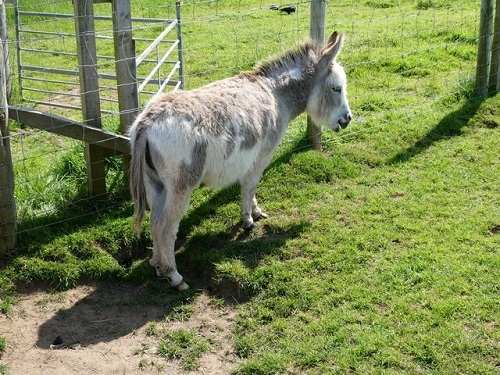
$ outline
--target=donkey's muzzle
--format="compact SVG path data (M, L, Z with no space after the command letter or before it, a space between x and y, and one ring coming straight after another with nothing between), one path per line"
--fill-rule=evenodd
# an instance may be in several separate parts
M352 116L351 114L347 114L346 117L342 118L338 121L338 123L342 129L345 129L349 124L352 120Z

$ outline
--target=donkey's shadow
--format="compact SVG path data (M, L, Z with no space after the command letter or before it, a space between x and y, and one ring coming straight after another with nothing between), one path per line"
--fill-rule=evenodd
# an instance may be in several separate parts
M235 304L248 300L251 296L251 292L241 289L237 282L216 281L214 268L216 263L229 259L237 258L250 268L257 266L264 257L279 252L287 241L300 235L308 226L304 223L297 223L282 229L262 224L258 235L248 234L236 226L224 235L218 232L209 235L197 236L187 241L177 258L180 268L193 289L180 293L171 289L166 280L159 280L153 277L141 286L124 283L104 282L96 284L95 290L78 301L70 307L61 309L52 317L39 327L37 347L49 349L56 338L61 337L64 345L78 344L84 346L111 341L132 333L152 321L162 321L178 307L191 301L197 294L204 292L215 297L224 299L226 303Z
M254 232L245 232L238 223L228 230L211 232L187 237L189 233L206 219L215 214L219 206L239 200L239 187L233 186L216 193L188 212L181 224L179 235L177 261L179 268L193 289L183 293L172 291L166 280L157 280L146 258L142 260L142 266L138 273L146 274L146 282L141 286L123 283L105 282L95 284L95 290L68 308L60 309L54 316L39 327L37 345L42 348L48 348L59 335L63 339L65 345L78 344L83 346L111 341L129 334L152 321L161 321L178 307L190 302L195 295L204 292L232 304L247 301L253 292L243 289L237 282L215 276L215 265L225 260L237 259L250 269L256 267L264 257L279 253L287 241L301 235L309 225L305 222L294 223L286 227L269 225L266 221L259 222ZM269 168L289 161L297 149L306 151L307 138L299 138L292 146L290 150L284 152L275 159ZM150 241L140 241L146 244Z

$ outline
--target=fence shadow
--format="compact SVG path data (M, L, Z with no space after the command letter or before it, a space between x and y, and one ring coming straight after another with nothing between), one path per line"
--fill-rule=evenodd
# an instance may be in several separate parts
M482 100L478 98L472 98L467 100L461 108L447 115L442 119L429 131L420 139L411 146L392 157L388 162L388 164L396 164L406 162L425 151L435 143L441 140L461 135L462 133L462 128L466 126L468 122L476 113L482 102Z
M256 267L264 257L279 251L287 241L300 235L309 226L304 223L298 223L281 230L264 225L263 235L250 239L237 228L226 234L218 233L198 237L186 244L184 251L178 257L179 268L191 284L192 290L182 293L173 291L164 280L151 279L141 287L122 283L104 282L96 284L95 290L68 308L61 309L51 318L40 325L36 345L47 350L57 337L61 337L65 345L79 344L83 346L111 341L129 334L151 321L162 321L179 306L190 303L193 297L202 292L221 298L232 304L246 301L252 296L237 286L222 282L216 282L213 264L227 259L234 258L236 253L241 261L250 268Z

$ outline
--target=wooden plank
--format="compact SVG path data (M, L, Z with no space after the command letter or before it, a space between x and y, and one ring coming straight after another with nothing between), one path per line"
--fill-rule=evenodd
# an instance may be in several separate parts
M112 9L113 19L114 42L116 62L117 83L120 117L120 131L124 134L133 123L139 111L139 100L137 84L137 69L135 51L135 45L133 40L131 14L130 0L113 1Z
M10 145L10 141L8 125L8 117L7 82L7 73L4 54L9 45L6 41L7 29L5 6L4 0L0 0L0 34L3 38L0 41L0 143L0 256L4 255L15 248L16 238L16 204L14 192L14 171Z
M60 116L22 107L9 106L9 117L20 123L30 127L42 130L97 146L105 149L112 153L117 154L130 155L130 146L128 137L110 132L99 128L95 128Z
M101 115L99 91L97 65L96 41L95 36L95 27L93 15L93 0L74 0L75 27L79 65L80 88L82 105L82 110L84 122L88 125L97 128L101 128ZM91 144L86 145L86 155L88 175L89 192L93 195L102 195L106 192L105 169L105 159L99 147Z
M312 0L310 8L310 38L318 42L323 45L325 38L325 28L326 0ZM307 124L307 132L308 138L313 148L317 150L321 150L321 128L315 125L308 115Z
M477 61L476 74L476 94L481 97L486 97L488 93L488 86L489 74L491 63L491 55L493 31L494 9L494 0L481 0L480 23L479 37Z
M492 50L491 65L489 83L489 90L491 94L500 92L500 0L496 0L496 14L494 24L494 32Z

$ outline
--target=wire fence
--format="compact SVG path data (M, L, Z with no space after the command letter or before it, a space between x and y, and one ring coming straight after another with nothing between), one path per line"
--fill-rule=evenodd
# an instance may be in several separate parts
M347 42L341 58L349 78L350 100L357 119L351 130L338 134L325 134L324 145L354 141L358 135L381 131L392 115L404 115L409 119L464 87L473 79L479 35L479 0L464 1L398 0L329 0L327 4L326 22L328 31L339 30L347 33ZM255 63L289 48L308 38L310 31L310 1L291 2L252 0L185 0L177 10L175 1L132 0L132 30L137 56L142 56L137 71L137 83L141 92L138 108L119 110L115 67L117 62L110 4L95 4L97 59L95 66L99 75L99 92L101 103L101 120L105 129L115 132L119 130L119 117L127 112L140 111L151 97L159 91L174 91L184 85L186 89L192 89L252 68ZM56 226L129 204L123 201L118 189L124 185L120 157L108 157L106 163L107 193L89 197L83 143L13 123L10 136L15 171L19 229L21 234ZM8 6L10 59L13 75L14 89L11 104L29 106L85 123L95 119L82 118L80 85L78 73L79 63L73 4L68 0L18 0ZM164 33L163 37L146 56L141 54ZM284 139L284 148L296 143L295 136ZM182 30L175 28L175 21L181 19ZM303 126L304 118L300 118L294 126ZM302 145L292 151L308 146Z

